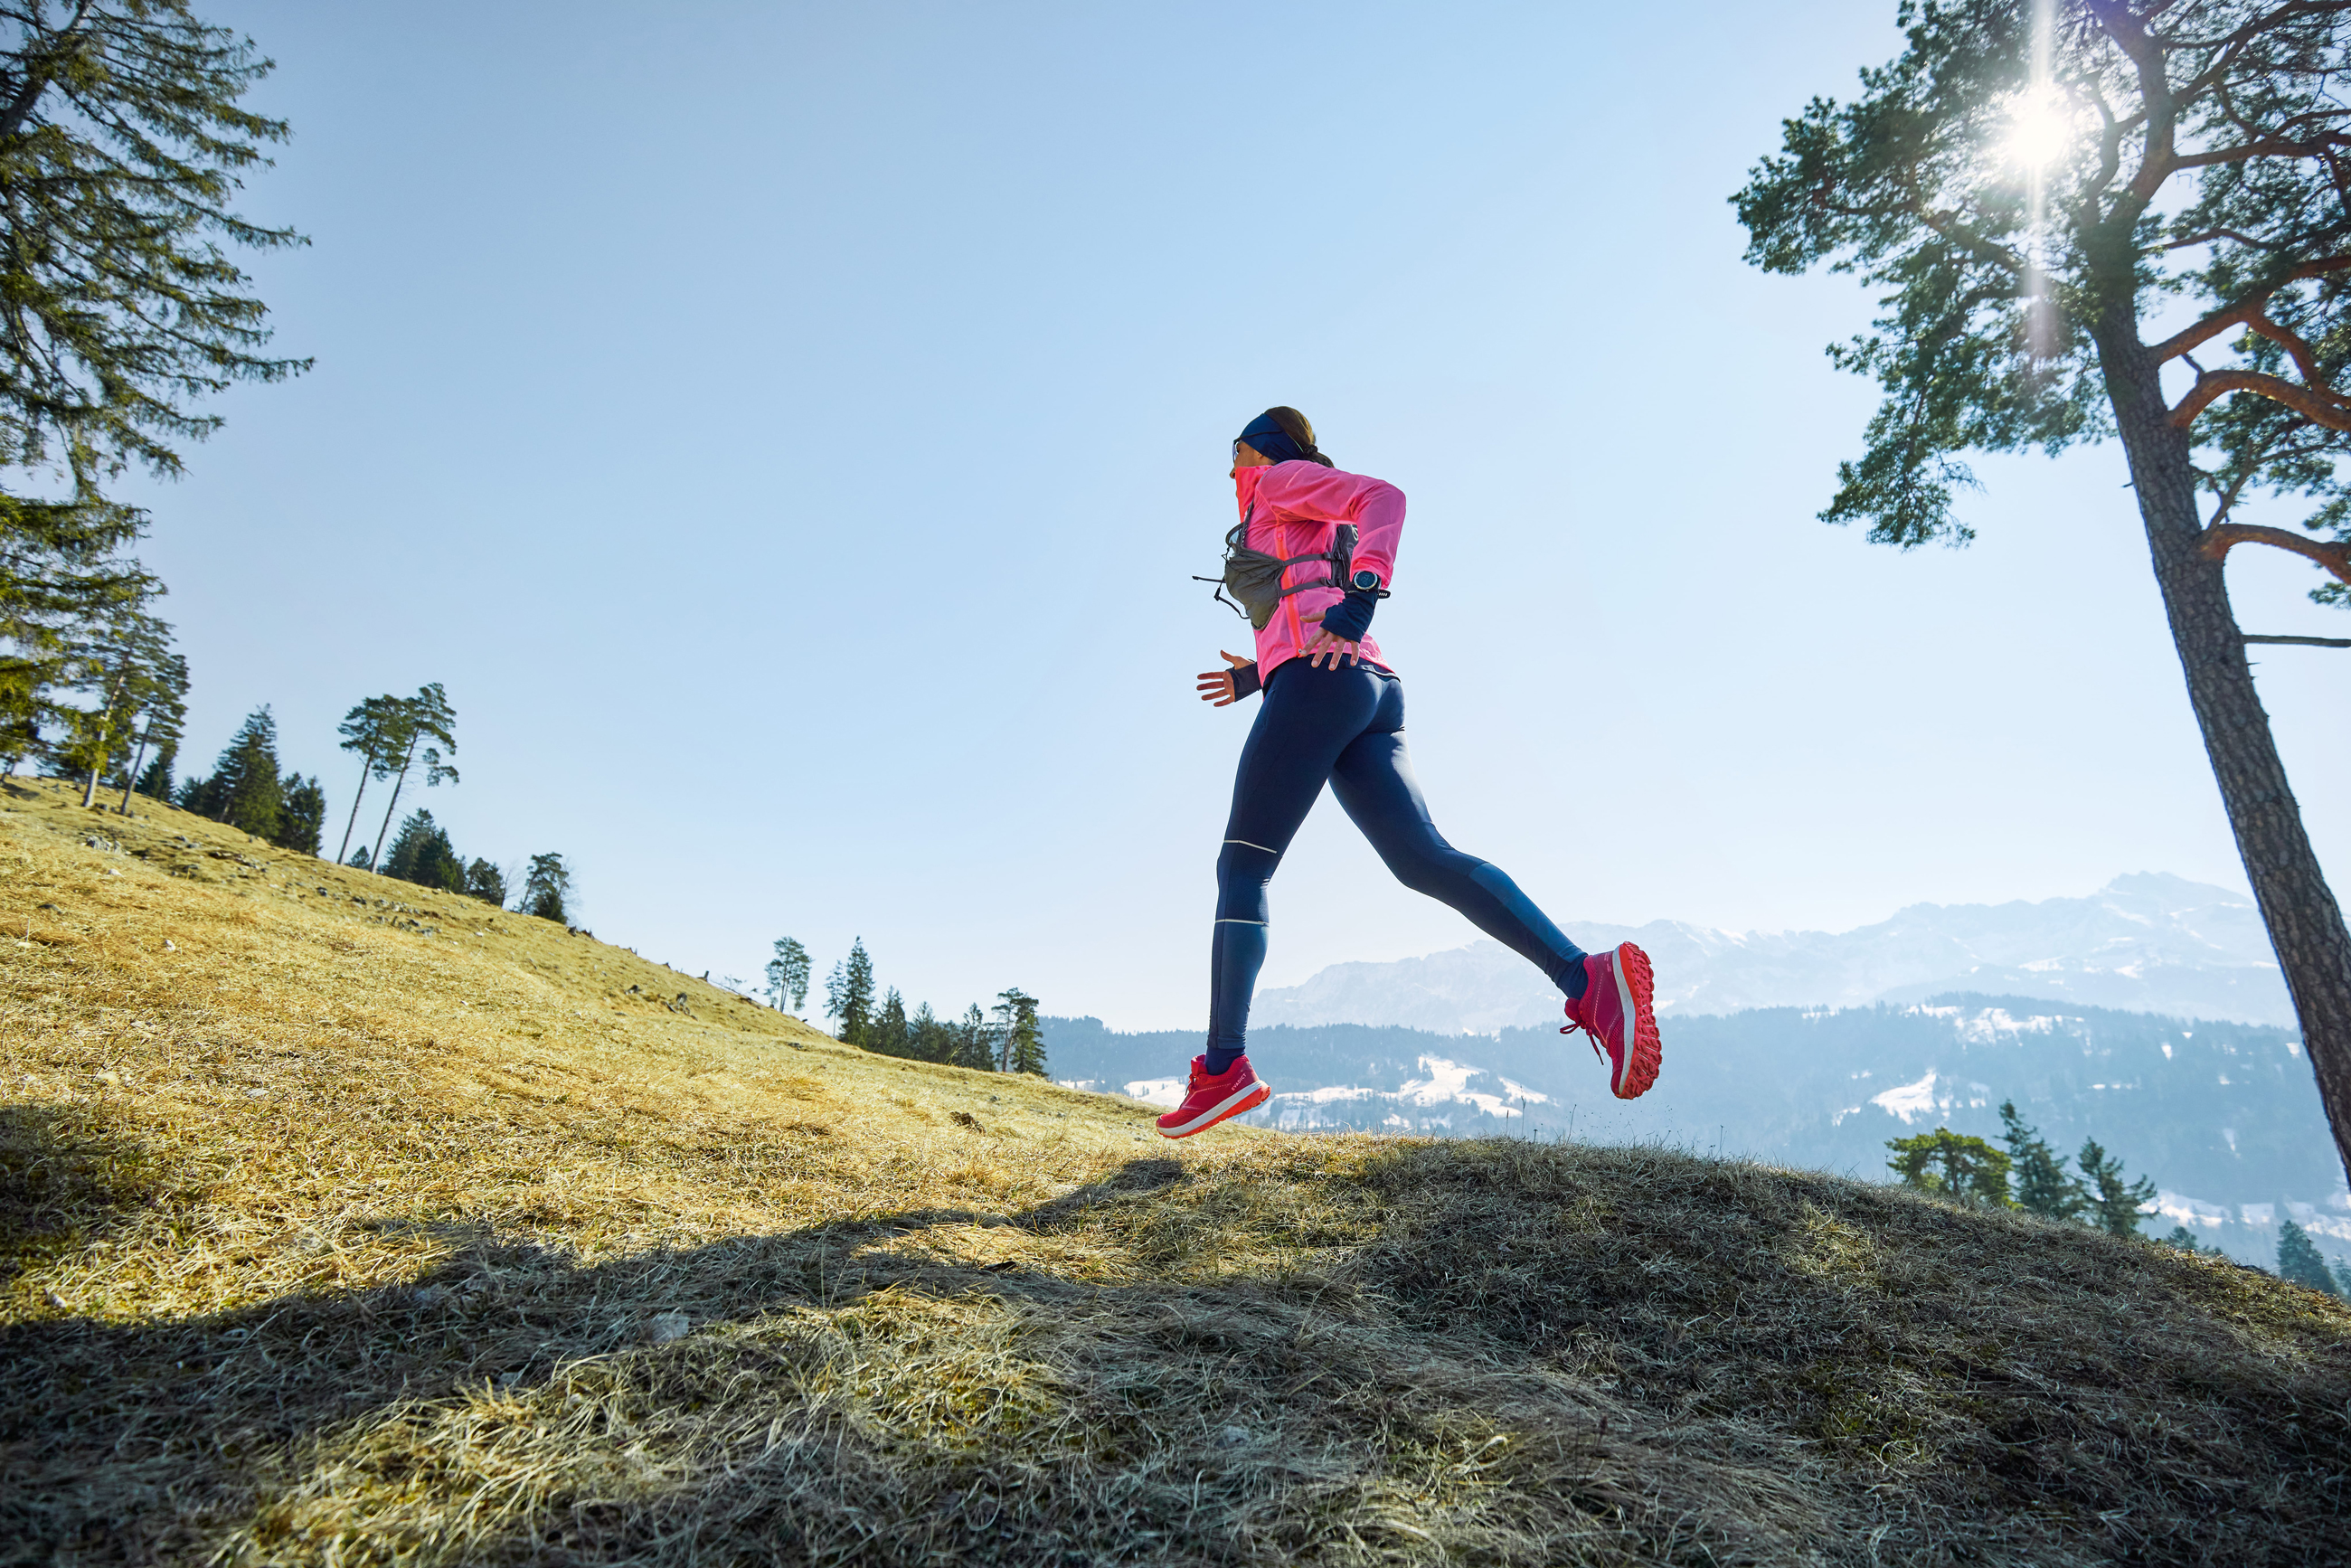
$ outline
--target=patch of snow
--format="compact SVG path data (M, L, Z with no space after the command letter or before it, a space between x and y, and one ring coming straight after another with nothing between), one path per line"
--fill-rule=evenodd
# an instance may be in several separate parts
M2171 1191L2158 1191L2153 1210L2158 1216L2199 1228L2210 1228L2230 1223L2232 1215L2227 1206L2210 1203Z
M2242 1204L2240 1210L2243 1222L2249 1226L2266 1227L2275 1224L2275 1206L2270 1203Z
M1932 1114L1935 1109L1934 1087L1938 1074L1931 1067L1923 1078L1913 1083L1896 1087L1873 1097L1870 1102L1896 1116L1907 1125L1917 1116Z
M1125 1086L1125 1093L1130 1097L1152 1104L1173 1108L1182 1103L1186 1090L1186 1081L1173 1078L1129 1082Z

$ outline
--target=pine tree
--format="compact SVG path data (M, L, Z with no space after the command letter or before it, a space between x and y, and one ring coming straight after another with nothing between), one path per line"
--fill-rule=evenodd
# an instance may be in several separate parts
M765 967L769 997L777 1009L797 1015L804 1009L810 980L810 958L804 946L794 937L778 938L774 945L774 956Z
M507 889L504 876L500 869L483 859L475 858L466 869L465 892L469 895L490 904L493 907L503 908L507 898Z
M1906 1186L1970 1206L1995 1207L2011 1207L2008 1190L2009 1157L1983 1140L1939 1127L1932 1133L1887 1141L1894 1156L1888 1163Z
M362 844L354 849L346 863L355 869L372 870L367 844Z
M2289 1218L2281 1226L2278 1251L2278 1274L2280 1278L2331 1296L2338 1294L2336 1282L2316 1249L2302 1228Z
M209 815L255 837L268 841L276 834L283 809L283 789L275 747L276 727L268 705L253 712L219 758L208 786Z
M362 765L338 858L347 855L367 782L371 777L381 782L392 778L391 758L407 752L408 700L389 694L365 699L348 712L339 726L340 748L360 755Z
M186 662L171 650L171 626L134 608L123 607L89 621L64 644L60 686L81 694L81 703L54 702L48 706L64 731L51 753L57 773L83 782L85 809L94 805L100 778L120 771L130 760L142 723L158 719L175 735L179 718L185 714Z
M1039 999L1013 988L1000 994L999 1011L1004 1019L1001 1058L1005 1071L1042 1076L1046 1075L1046 1052L1038 1015Z
M2156 1196L2154 1182L2144 1178L2135 1183L2125 1182L2123 1162L2111 1156L2094 1140L2086 1140L2076 1160L2090 1186L2090 1223L2118 1237L2137 1236L2142 1218L2139 1207Z
M166 658L142 693L141 709L136 716L139 727L138 741L129 766L123 769L125 792L118 811L128 816L133 790L160 799L169 799L172 766L183 731L189 678L185 658L173 653ZM155 747L155 761L141 771L150 747Z
M530 862L518 907L522 913L569 925L569 905L573 898L572 873L560 853L534 854Z
M286 125L238 107L241 97L272 68L244 37L194 17L186 0L85 0L75 5L8 6L0 23L0 472L57 475L63 495L44 500L0 493L0 751L37 756L42 725L53 718L51 689L69 679L68 644L96 620L142 605L162 585L120 552L145 530L146 513L106 496L107 484L133 464L167 478L183 468L175 442L204 437L221 422L190 405L240 381L278 381L308 362L264 357L266 311L225 247L271 249L305 243L290 230L257 226L229 208L246 171L267 163L261 148L286 137Z
M1967 452L2047 451L2110 434L2119 442L2197 731L2299 1019L2304 1045L2343 1161L2351 1170L2351 932L2309 836L2262 700L2231 598L2225 562L2233 549L2288 551L2326 574L2314 599L2351 606L2351 286L2346 287L2342 73L2351 26L2343 5L2202 0L2048 5L1903 3L1904 54L1864 74L1858 102L1816 98L1782 124L1782 145L1735 198L1751 263L1773 272L1848 271L1870 287L1881 308L1872 329L1832 350L1833 363L1876 379L1883 394L1856 458L1842 465L1823 520L1866 524L1872 539L1904 549L1972 537L1953 494L1970 483ZM2019 104L2049 105L2049 145L2024 160L2009 146Z
M2014 1200L2018 1207L2053 1220L2080 1219L2089 1205L2087 1196L2080 1182L2066 1174L2064 1157L2056 1155L2032 1127L2023 1122L2012 1101L2004 1102L2000 1108L2015 1188Z
M385 722L391 727L381 742L390 748L377 764L393 786L375 846L376 864L382 865L382 840L389 828L400 794L411 771L420 761L424 767L424 786L431 789L446 780L454 784L460 781L457 769L444 761L443 747L452 753L456 749L453 733L455 714L439 682L422 686L414 699L390 699L399 705L396 712ZM424 745L430 739L438 745Z
M284 800L277 829L271 841L283 848L315 856L319 853L327 805L322 788L316 778L305 779L298 774L288 776L285 782Z

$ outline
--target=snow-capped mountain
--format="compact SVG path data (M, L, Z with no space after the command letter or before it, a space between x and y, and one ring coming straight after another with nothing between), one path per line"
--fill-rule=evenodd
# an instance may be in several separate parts
M2294 1017L2258 912L2248 895L2158 873L2120 876L2091 897L1970 905L1913 904L1883 922L1845 932L1731 933L1666 920L1636 927L1583 923L1563 927L1579 945L1594 949L1629 939L1640 943L1655 961L1661 1011L1687 1016L1782 1006L1844 1007L1961 990L2180 1016L2292 1026ZM1361 1023L1479 1035L1555 1019L1561 1002L1539 974L1499 943L1484 940L1458 949L1390 963L1346 963L1323 968L1300 986L1260 991L1252 1010L1252 1026Z

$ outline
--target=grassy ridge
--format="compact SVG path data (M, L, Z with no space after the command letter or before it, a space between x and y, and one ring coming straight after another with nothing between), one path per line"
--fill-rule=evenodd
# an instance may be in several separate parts
M0 1561L296 1563L1417 1563L2318 1562L2351 1557L2351 1312L2260 1274L2027 1219L1960 1214L1885 1188L1640 1149L1223 1133L1172 1147L1149 1135L1147 1109L1036 1082L879 1059L563 928L286 855L162 807L134 823L83 812L62 789L11 784L0 826Z

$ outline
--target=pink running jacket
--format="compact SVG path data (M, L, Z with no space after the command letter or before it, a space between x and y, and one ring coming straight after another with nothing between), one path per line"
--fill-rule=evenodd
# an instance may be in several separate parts
M1350 573L1369 570L1388 588L1405 510L1404 493L1386 482L1296 460L1239 469L1235 476L1238 507L1250 520L1245 542L1251 548L1285 559L1330 549L1337 523L1354 523L1359 534ZM1282 599L1266 627L1254 632L1259 680L1265 681L1282 663L1301 653L1321 629L1303 619L1337 604L1344 597L1343 585L1315 586ZM1304 562L1284 571L1283 587L1330 577L1327 562ZM1387 666L1375 641L1367 634L1359 646L1364 661Z

